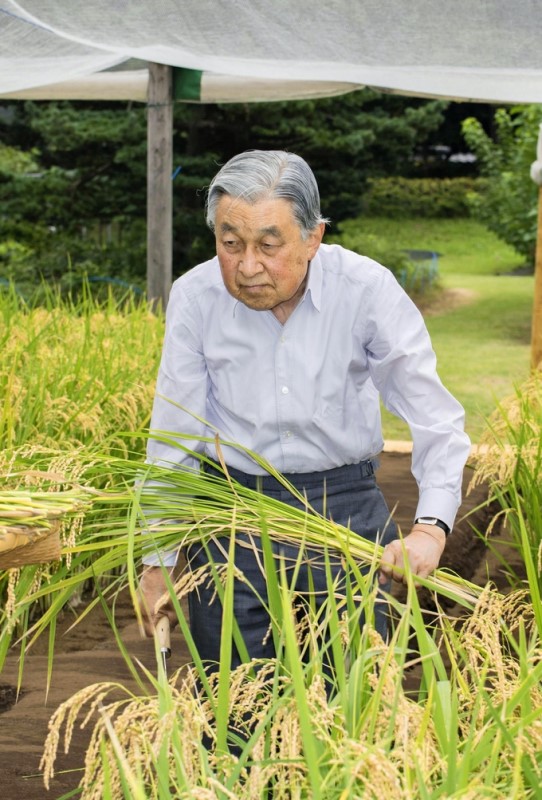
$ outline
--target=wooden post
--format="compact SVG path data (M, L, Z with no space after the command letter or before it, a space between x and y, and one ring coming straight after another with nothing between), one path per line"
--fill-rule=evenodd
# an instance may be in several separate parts
M538 223L536 249L535 268L534 298L533 305L531 346L531 365L532 369L542 369L542 186L539 190L538 209Z
M172 67L150 62L149 69L147 128L148 132L147 177L147 297L156 306L161 305L165 310L172 281L172 149L173 127L172 84Z

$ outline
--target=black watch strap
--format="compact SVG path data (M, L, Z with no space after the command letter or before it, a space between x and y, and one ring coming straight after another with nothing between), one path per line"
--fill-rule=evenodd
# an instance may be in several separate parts
M433 517L418 517L415 521L415 523L434 525L440 527L445 533L447 536L450 532L450 528L441 520L437 518Z

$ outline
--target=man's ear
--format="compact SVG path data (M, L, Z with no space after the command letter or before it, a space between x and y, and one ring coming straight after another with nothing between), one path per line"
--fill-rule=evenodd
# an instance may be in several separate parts
M308 259L309 261L313 259L322 241L325 230L325 223L322 222L317 225L309 234L307 241L308 253Z

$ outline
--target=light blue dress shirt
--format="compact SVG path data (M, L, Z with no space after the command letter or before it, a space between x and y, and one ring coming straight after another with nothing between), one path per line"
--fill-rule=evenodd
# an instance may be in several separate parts
M151 430L182 434L181 445L216 458L212 445L205 445L190 436L213 436L217 430L222 440L236 442L263 456L282 473L321 471L375 457L383 448L379 393L388 409L409 423L413 441L412 470L420 489L416 516L436 516L452 527L461 499L462 472L471 446L464 429L464 409L443 386L437 374L435 355L421 314L390 271L374 261L335 245L321 245L310 266L305 295L283 326L270 311L251 310L225 291L217 257L190 270L173 284L166 317L166 332L151 423ZM175 447L151 437L148 446L148 461L168 465L195 467L196 460ZM224 458L229 465L256 475L263 470L240 449L224 447Z

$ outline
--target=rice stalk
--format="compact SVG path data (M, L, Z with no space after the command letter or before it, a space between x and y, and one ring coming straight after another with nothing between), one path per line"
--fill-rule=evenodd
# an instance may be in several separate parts
M527 471L534 475L538 475L540 470L540 445L542 433L542 370L532 372L529 379L516 389L515 393L502 400L488 420L488 428L481 437L475 456L475 470L471 484L475 486L482 483L507 485L513 481L518 467L518 458L522 461Z
M85 301L75 304L57 299L47 307L28 308L23 303L3 308L6 299L0 295L0 318L4 322L0 332L0 391L5 400L0 412L0 443L8 452L32 444L60 450L93 445L107 440L126 453L126 442L117 436L118 431L138 430L147 420L151 407L163 329L163 318L152 313L145 303L122 309L112 304L101 304Z
M238 530L257 541L260 537L263 518L270 537L275 540L341 553L347 563L370 566L379 560L383 547L317 514L307 505L305 509L298 509L267 497L229 480L217 478L198 472L173 471L162 467L147 467L146 472L147 483L136 488L128 487L122 492L115 488L92 495L92 510L87 513L83 536L70 550L74 563L82 567L77 579L83 581L109 572L127 561L129 547L136 560L149 550L178 548L228 537L233 530ZM420 584L468 606L476 601L482 589L444 570L437 570L433 576L418 580ZM121 460L108 460L108 471L121 473L129 484L141 475L141 466ZM62 591L74 585L75 576L65 577L59 574L59 580L42 589L27 601L33 601L54 591ZM138 512L132 521L127 519L127 509L131 506ZM92 566L84 567L87 552L93 554ZM93 522L94 512L98 519Z
M67 514L77 513L91 507L90 490L79 487L78 489L50 492L31 491L22 489L16 490L0 490L0 534L4 528L15 524L39 528L50 528L53 521Z
M63 300L51 292L44 306L31 307L19 298L0 293L0 478L3 489L32 488L57 491L71 484L103 487L110 484L111 476L104 465L103 455L120 455L142 459L144 441L137 434L148 422L163 334L163 317L152 312L146 303L95 302L90 295L79 301ZM83 513L61 529L65 549L64 560L69 566L70 552L82 533ZM54 568L37 569L32 566L22 569L20 588L36 582L41 574L46 582ZM0 598L5 599L8 575L0 571ZM96 453L102 457L100 475L94 470Z
M360 647L350 652L347 680L353 691L328 693L323 675L312 661L304 666L301 687L284 660L249 661L231 672L228 696L224 697L218 672L208 678L208 689L203 688L198 670L191 666L178 671L167 681L158 681L150 695L107 701L108 684L84 689L64 703L52 718L41 768L50 783L63 728L68 747L75 717L84 714L83 724L94 724L81 787L81 800L98 800L106 788L114 800L122 797L122 762L139 771L139 789L145 797L158 799L158 753L166 755L171 796L255 800L271 790L274 800L314 797L310 759L301 727L308 719L319 750L320 796L326 800L366 799L423 800L458 797L534 798L542 776L542 663L539 639L520 646L503 624L501 615L514 616L513 605L507 601L495 604L489 591L480 600L463 634L446 627L443 635L453 657L449 697L458 699L457 737L440 732L434 690L418 702L406 694L403 685L406 655L399 646L402 625L406 632L416 619L405 617L388 646L369 625L364 628ZM217 736L217 708L226 701L229 721L229 749L224 750ZM366 689L359 695L360 666L366 678ZM349 720L355 706L357 721L354 731ZM438 672L440 655L435 651L433 668ZM414 627L416 636L427 636L427 631Z
M517 389L515 395L503 401L489 420L489 426L483 442L483 446L476 456L474 476L471 485L486 481L490 489L489 502L495 501L501 509L485 532L481 532L488 540L497 523L502 523L511 536L512 543L524 562L526 575L532 594L542 592L542 573L540 555L542 551L542 371L535 371L527 381ZM509 581L516 589L524 579L524 575L517 575L510 565L505 564ZM538 623L542 631L542 617Z

